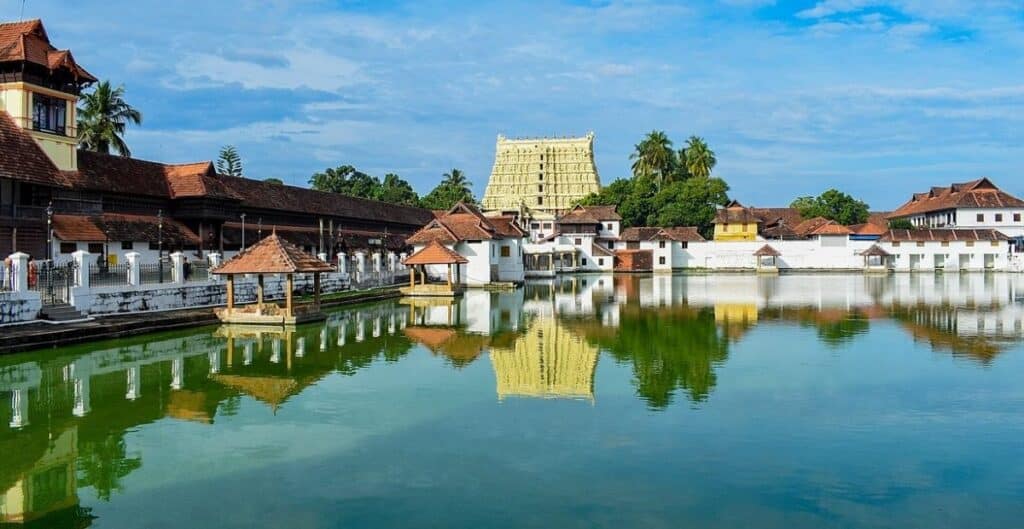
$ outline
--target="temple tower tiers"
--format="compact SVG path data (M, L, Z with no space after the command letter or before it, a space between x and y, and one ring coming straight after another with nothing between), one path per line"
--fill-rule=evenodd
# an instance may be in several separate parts
M554 214L570 209L577 201L590 194L600 191L600 183L593 152L594 135L592 132L583 137L567 138L535 138L509 139L499 134L497 139L495 161L482 203L484 210L521 211L524 207L534 212Z

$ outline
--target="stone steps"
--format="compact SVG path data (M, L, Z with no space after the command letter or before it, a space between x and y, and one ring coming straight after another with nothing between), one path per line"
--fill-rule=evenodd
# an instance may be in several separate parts
M43 306L40 312L40 317L43 319L56 322L61 322L81 320L87 317L70 305L66 304L55 304L53 305L47 305Z

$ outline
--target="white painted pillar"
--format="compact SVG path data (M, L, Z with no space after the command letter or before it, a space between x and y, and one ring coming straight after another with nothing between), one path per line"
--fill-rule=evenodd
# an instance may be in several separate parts
M214 270L219 267L222 263L222 255L216 252L212 252L207 255L210 271ZM211 274L209 276L209 281L219 281L222 277L218 275Z
M180 252L175 252L170 255L172 266L172 282L178 284L182 284L185 282L184 273L184 265L185 255Z
M9 256L12 262L12 271L13 279L11 287L14 292L24 292L28 291L28 255L22 252L17 252Z
M347 321L342 321L338 328L338 337L336 342L339 347L343 347L346 345L347 331Z
M296 352L295 354L296 358L302 358L305 356L306 348L306 340L304 336L299 336L296 341Z
M365 335L365 331L364 322L362 318L362 313L357 313L356 318L356 341L360 342L364 341Z
M92 264L91 255L89 252L83 250L79 250L72 253L72 258L76 266L74 282L76 286L88 288L89 286L89 279L90 265Z
M397 272L397 255L393 252L388 251L387 256L387 268L389 272Z
M253 363L254 351L253 342L249 342L243 345L243 365L248 366ZM279 346L278 351L279 353Z
M10 428L20 428L29 425L28 414L28 390L23 389L15 389L12 393L11 399L12 417L9 423Z
M272 363L279 364L281 359L281 355L282 343L280 338L276 338L272 340L272 354L270 359Z
M373 319L372 326L372 336L375 338L380 337L381 333L381 318L378 316Z
M141 396L141 368L138 366L131 366L127 368L126 373L127 384L126 399L133 401L137 399Z
M398 270L404 270L407 268L404 264L405 259L408 257L406 252L403 252L399 254L398 264L399 266Z
M141 278L140 265L141 255L137 252L128 252L125 256L129 266L128 275L128 285L138 286L141 285Z
M382 270L382 256L380 252L374 252L372 255L372 269L375 274L380 274Z
M362 279L366 272L366 253L362 251L357 251L355 255L356 255L356 273L357 281Z
M347 274L349 271L347 256L346 252L340 252L337 254L338 268L338 272L341 274Z
M172 359L171 368L172 381L170 387L174 390L179 390L183 388L184 366L183 357L177 357Z
M320 338L319 349L321 352L326 351L327 347L328 337L328 333L329 329L326 325L321 328L320 334Z
M318 259L319 259L324 262L328 262L328 257L326 252L321 252L317 254Z
M394 335L396 328L396 322L395 313L390 313L388 320L387 333L390 335Z

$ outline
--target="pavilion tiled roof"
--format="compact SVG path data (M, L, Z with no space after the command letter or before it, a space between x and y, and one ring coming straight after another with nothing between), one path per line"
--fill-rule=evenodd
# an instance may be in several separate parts
M195 245L200 242L199 237L190 229L180 222L164 216L161 236L160 219L154 215L145 215L104 213L100 215L79 215L57 214L53 215L53 229L55 235L59 240L89 242L124 241L157 243L162 240L165 248L170 249L187 245Z
M405 259L403 263L407 265L458 264L462 264L470 262L465 257L435 241L431 241L422 249Z
M898 229L890 230L879 239L883 242L919 242L942 241L1005 241L1010 239L1000 231L992 229Z
M407 239L407 243L413 245L424 244L434 241L444 244L453 244L457 242L471 240L484 240L525 237L525 233L516 225L512 217L503 216L490 218L485 216L474 207L467 204L459 203L445 213L431 220L422 228Z
M875 256L886 257L891 255L891 254L876 244L874 244L869 248L860 253L860 255L865 256Z
M766 244L753 253L753 255L758 257L767 256L774 256L776 257L781 256L781 252L771 246Z
M263 239L211 272L217 274L301 273L333 272L334 268L327 263L307 253L274 233Z
M622 219L616 210L616 206L586 206L578 205L557 220L561 224L581 224L600 223L608 221L621 221Z
M76 63L70 51L57 49L51 44L41 21L37 19L27 21L0 23L0 63L7 62L29 62L45 67L51 70L65 69L72 75L83 82L93 82L97 79Z
M6 111L0 110L0 158L0 177L40 185L58 187L65 185L65 175L56 167L31 136L16 124L12 117Z
M915 193L910 200L889 214L889 218L897 218L937 211L959 208L991 208L1024 207L1024 201L1000 189L987 178L981 178L969 182L953 184L947 187L934 187L925 193Z

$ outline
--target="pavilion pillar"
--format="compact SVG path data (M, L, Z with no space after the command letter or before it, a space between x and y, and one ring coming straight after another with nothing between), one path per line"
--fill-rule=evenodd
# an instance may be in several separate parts
M447 267L447 285L450 289L452 286L452 265L449 263Z
M294 283L293 274L289 273L286 280L286 314L289 318L293 316L293 291Z
M319 272L314 272L314 310L319 311L321 302L321 278Z
M229 314L233 310L234 302L234 274L228 274L227 281L226 293L227 301L227 310ZM261 278L262 281L262 275Z
M262 316L264 305L264 277L263 273L258 275L257 292L257 314Z
M410 266L409 272L410 284L410 288L416 287L415 286L415 266L411 267Z

